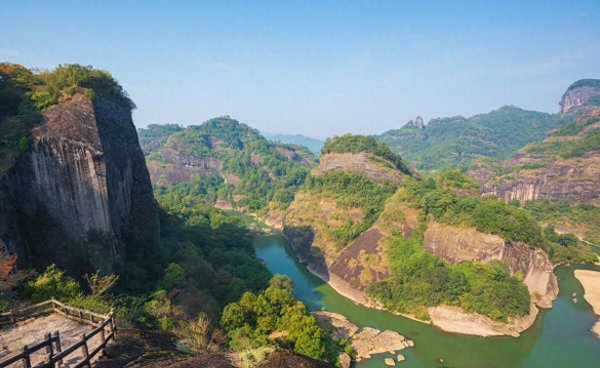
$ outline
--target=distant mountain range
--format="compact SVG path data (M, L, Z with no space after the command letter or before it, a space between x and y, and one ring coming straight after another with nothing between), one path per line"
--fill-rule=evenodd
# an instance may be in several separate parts
M523 109L513 106L505 106L487 113L480 114L467 118L459 116L432 119L425 125L420 117L397 129L389 130L375 137L385 142L410 165L421 170L437 169L451 167L468 167L474 160L489 159L499 162L515 154L526 145L546 138L552 131L572 121L574 117L587 112L592 108L600 105L600 80L592 79L582 79L573 83L561 98L559 114L551 114Z
M324 141L299 134L295 134L291 135L271 133L261 132L263 136L272 141L281 143L290 144L301 145L307 147L313 153L318 156L323 145Z

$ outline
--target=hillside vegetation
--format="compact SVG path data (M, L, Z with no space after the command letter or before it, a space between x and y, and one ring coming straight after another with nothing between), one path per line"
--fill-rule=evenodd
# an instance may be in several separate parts
M597 108L590 113L582 115L566 124L562 126L555 132L543 141L530 144L523 148L520 152L525 153L551 155L556 157L565 158L581 157L586 153L600 150L600 109Z
M356 154L368 154L363 163L373 165L375 171L396 174L390 178L412 174L398 155L390 151L385 143L376 141L373 137L345 135L328 139L323 146L320 167L315 169L298 192L285 217L285 230L292 233L295 243L310 243L321 251L330 260L352 241L372 226L382 212L385 202L397 189L397 181L391 180L376 181L370 177L375 172L365 173L365 166L345 166L348 159L345 155L335 162L341 165L324 171L327 155L351 153ZM400 170L405 172L400 175Z
M400 202L419 211L419 225L409 237L397 232L389 238L388 259L390 263L390 277L369 286L369 294L387 308L401 312L414 314L423 318L427 317L426 308L441 304L458 306L469 312L476 312L504 322L508 318L527 314L529 310L529 295L523 282L523 275L511 275L506 261L492 261L485 263L467 261L455 264L449 264L436 256L423 251L423 234L431 220L454 226L474 228L483 233L498 235L507 242L523 242L545 250L553 263L578 263L593 262L596 257L590 249L576 241L569 241L573 234L559 236L551 230L543 229L528 211L503 202L494 197L464 196L455 194L452 190L471 185L470 179L464 176L462 181L456 173L452 173L450 181L445 174L438 175L437 180L429 179L422 181L407 178L390 201Z
M431 120L423 130L414 125L408 125L396 130L390 130L376 137L387 143L393 151L398 152L411 166L426 170L460 166L465 168L473 159L482 158L505 158L513 154L528 143L542 139L553 129L561 125L563 121L558 116L540 112L524 110L513 106L506 106L488 113L476 115L467 119L461 116Z
M250 211L264 213L270 209L284 210L291 202L298 187L303 184L314 161L312 154L304 147L272 143L266 139L257 131L228 117L222 117L209 120L200 126L190 126L184 129L174 125L153 125L139 131L143 149L148 154L147 160L154 184L159 193L178 192L184 195L195 194L205 198L207 203L215 203L217 199L223 200L227 203Z

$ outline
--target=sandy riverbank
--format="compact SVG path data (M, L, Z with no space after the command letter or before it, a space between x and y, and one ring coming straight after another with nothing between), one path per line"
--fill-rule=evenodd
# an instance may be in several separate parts
M575 270L574 275L584 288L584 299L592 306L594 313L598 316L600 316L600 271L580 270ZM592 330L596 335L596 337L600 339L600 318L593 327Z

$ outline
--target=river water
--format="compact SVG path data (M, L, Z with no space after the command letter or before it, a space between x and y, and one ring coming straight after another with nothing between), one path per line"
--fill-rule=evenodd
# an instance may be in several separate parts
M280 235L261 235L254 240L258 257L264 260L271 272L289 275L295 283L295 296L313 310L322 309L342 314L359 327L373 327L383 330L393 330L415 341L415 347L403 350L407 360L397 366L403 367L518 368L522 367L541 368L600 368L600 340L596 339L590 330L596 319L591 308L583 299L583 289L573 275L574 267L559 267L556 271L559 281L560 293L551 310L542 310L535 323L519 337L498 337L488 338L446 333L431 326L386 312L358 305L338 294L327 284L312 274L297 259L286 239ZM357 368L384 367L383 359L392 355L386 353L358 363ZM570 295L577 292L578 303L573 303ZM600 267L589 266L584 268L600 270Z

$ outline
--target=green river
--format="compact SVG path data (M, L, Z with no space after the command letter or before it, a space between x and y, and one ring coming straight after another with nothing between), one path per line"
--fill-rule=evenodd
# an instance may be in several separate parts
M255 242L257 255L264 260L271 272L289 275L296 284L295 295L313 310L322 309L342 314L359 327L373 327L383 330L393 330L415 341L415 347L403 350L406 360L399 367L521 368L600 367L600 340L596 339L590 330L596 318L593 314L591 308L582 298L583 289L573 275L574 267L559 267L556 271L559 281L560 293L551 310L543 310L534 325L517 338L507 337L484 338L443 332L430 325L421 323L386 312L357 305L337 293L327 284L312 274L297 259L286 239L280 235L260 235ZM356 364L357 368L385 367L383 360L391 354L382 354ZM577 293L578 303L573 303L570 296L573 292ZM600 270L600 267L589 266L584 268Z

